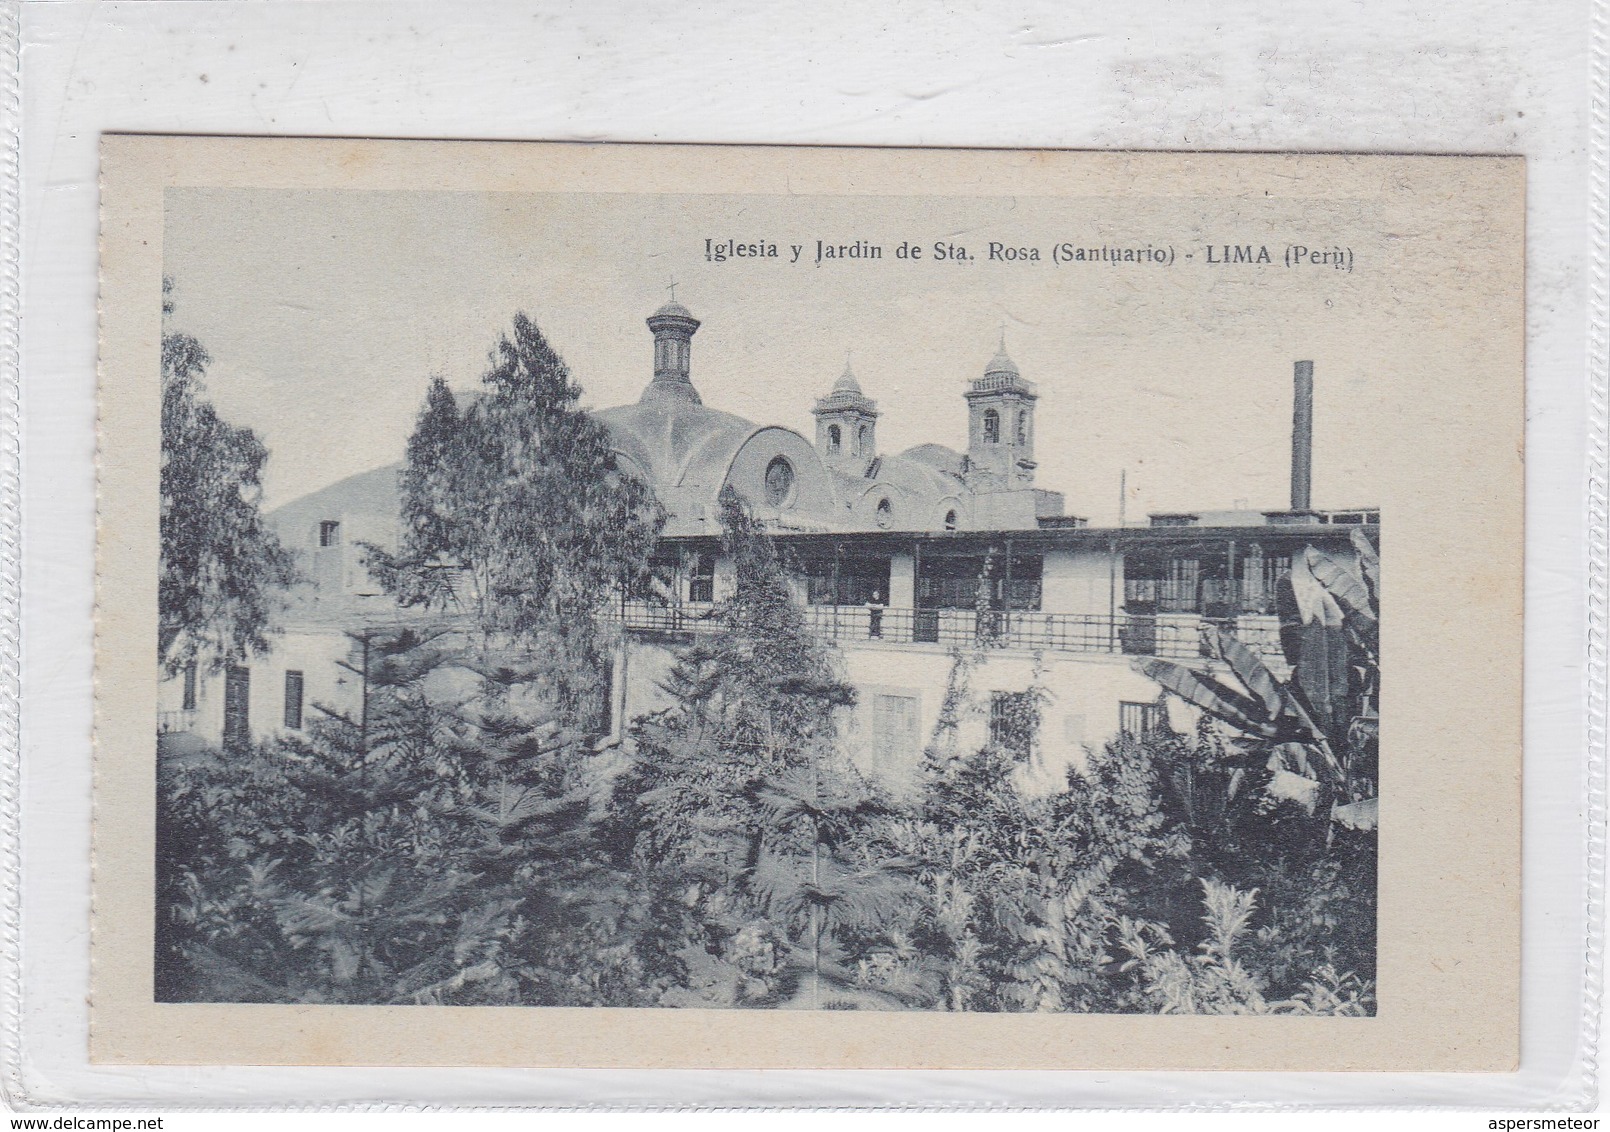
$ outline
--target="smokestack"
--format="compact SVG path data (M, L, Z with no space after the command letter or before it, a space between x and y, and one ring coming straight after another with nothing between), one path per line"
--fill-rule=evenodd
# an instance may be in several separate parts
M1291 511L1308 511L1311 506L1312 442L1313 418L1313 362L1306 360L1294 363L1294 404L1292 438L1291 485Z

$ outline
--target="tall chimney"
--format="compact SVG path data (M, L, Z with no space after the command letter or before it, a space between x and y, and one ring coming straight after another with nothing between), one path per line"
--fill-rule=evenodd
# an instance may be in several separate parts
M1296 511L1308 511L1311 506L1312 444L1313 416L1313 361L1305 360L1294 363L1294 404L1292 438L1291 485L1291 510Z

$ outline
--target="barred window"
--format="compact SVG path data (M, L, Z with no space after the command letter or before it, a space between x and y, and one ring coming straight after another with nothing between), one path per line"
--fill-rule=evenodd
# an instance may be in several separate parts
M226 750L236 752L247 748L251 741L250 714L250 669L238 665L228 667L225 672L223 745Z
M1144 738L1168 732L1167 712L1161 704L1153 703L1120 702L1120 732L1134 738Z
M696 603L708 603L714 600L715 555L707 553L700 553L695 558L689 582L688 601Z
M303 724L304 675L302 671L290 670L285 673L284 726L289 729L300 730Z
M990 742L1020 757L1028 757L1038 728L1039 714L1035 696L1030 692L992 692L990 704L989 731Z

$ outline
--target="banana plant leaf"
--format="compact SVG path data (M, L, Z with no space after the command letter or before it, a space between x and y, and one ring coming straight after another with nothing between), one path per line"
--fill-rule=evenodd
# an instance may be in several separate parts
M1310 624L1302 627L1297 641L1298 647L1292 682L1308 709L1310 716L1326 738L1345 739L1346 725L1350 718L1349 705L1350 656L1346 631L1339 627Z
M1290 742L1275 745L1269 752L1266 768L1273 771L1287 771L1310 778L1316 777L1308 745L1300 743Z
M1350 539L1357 555L1362 573L1372 593L1378 610L1381 595L1380 584L1380 560L1376 549L1362 530L1355 528L1350 532Z
M1262 704L1209 677L1176 663L1149 657L1133 660L1135 670L1148 677L1165 689L1189 703L1247 733L1270 739L1277 737L1278 731L1273 715L1265 711Z
M1305 552L1306 563L1311 574L1345 610L1369 625L1375 624L1377 616L1372 606L1371 596L1363 578L1340 559L1309 545Z
M1344 623L1344 616L1340 605L1325 584L1316 576L1310 556L1319 553L1310 546L1302 557L1294 558L1289 576L1300 622L1305 626L1316 625L1339 628Z
M1274 676L1261 659L1233 634L1215 628L1206 631L1210 652L1228 665L1236 676L1263 705L1271 720L1295 725L1295 729L1304 740L1318 741L1325 739L1325 734L1315 723L1299 698L1293 695L1289 687ZM1282 732L1289 734L1292 728L1282 726Z
M1272 719L1278 717L1287 706L1288 697L1281 683L1258 656L1251 651L1238 637L1217 627L1205 627L1204 632L1210 650L1214 656L1224 661L1239 680L1261 703L1267 716Z
M1345 827L1364 831L1375 830L1378 825L1379 798L1373 797L1364 800L1334 807L1332 811L1332 819Z

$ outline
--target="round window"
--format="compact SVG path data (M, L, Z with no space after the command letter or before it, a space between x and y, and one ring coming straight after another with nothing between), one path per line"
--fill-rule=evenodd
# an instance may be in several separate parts
M881 498L877 505L875 512L875 523L881 528L887 529L893 525L893 510L891 501L887 498Z
M773 459L767 467L764 478L765 495L768 504L773 507L786 507L792 502L795 484L795 475L793 467L786 458L779 456Z

